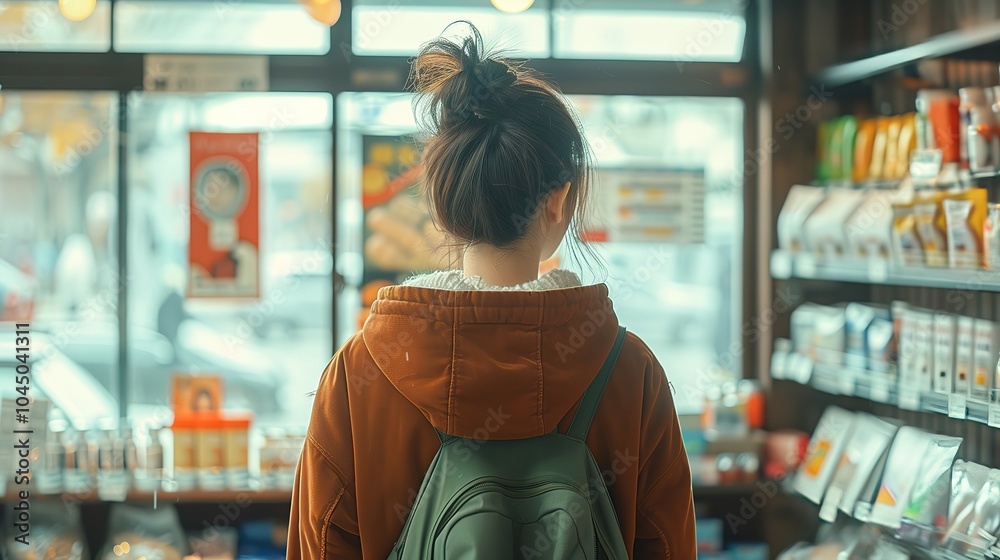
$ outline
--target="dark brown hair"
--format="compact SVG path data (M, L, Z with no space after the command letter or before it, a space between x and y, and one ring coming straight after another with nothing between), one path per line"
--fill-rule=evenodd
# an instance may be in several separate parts
M424 168L424 187L434 221L459 242L507 247L524 236L532 219L550 192L569 182L574 225L579 223L589 171L589 151L577 122L556 86L521 64L485 51L480 32L469 22L472 34L458 43L442 37L424 45L412 65L411 83L418 95L415 111L427 134L422 157Z

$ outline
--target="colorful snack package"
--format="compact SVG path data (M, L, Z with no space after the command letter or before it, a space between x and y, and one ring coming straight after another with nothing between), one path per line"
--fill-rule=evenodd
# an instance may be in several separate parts
M954 370L954 393L969 396L971 378L974 367L973 354L975 345L974 334L974 319L962 316L957 318L956 327L955 361Z
M778 217L777 226L778 243L780 248L794 253L808 250L803 235L803 225L809 216L823 200L825 189L821 187L802 185L794 185L789 191Z
M974 326L973 368L969 391L969 397L976 400L985 401L989 396L989 392L993 388L991 382L995 369L997 353L1000 346L1000 329L991 321L984 319L975 319Z
M950 394L953 389L954 369L955 363L954 354L956 335L956 317L946 313L936 313L934 317L933 332L934 349L933 353L932 390L939 393Z
M810 441L805 458L796 474L793 485L796 491L812 502L819 504L823 497L844 447L852 435L855 414L831 405L824 412Z
M902 177L897 175L897 170L900 166L899 149L899 140L905 117L901 116L896 116L892 117L888 117L888 126L886 130L886 140L885 157L883 165L882 178L889 180L898 179Z
M948 255L948 265L953 268L980 268L985 266L985 226L988 205L986 189L975 188L956 193L948 193L942 203L942 216L947 237Z
M910 155L916 148L916 113L909 113L901 116L901 126L898 141L898 146L896 154L896 167L892 174L893 179L903 179L909 172Z
M860 183L867 180L869 176L877 127L877 119L865 119L858 123L855 138L853 164L852 178L855 183Z
M858 207L845 222L844 229L847 240L849 257L857 259L889 259L892 252L893 240L892 234L893 228L893 205L902 201L905 196L900 189L869 189Z
M913 204L895 204L893 208L893 217L892 236L894 261L901 266L919 266L924 264L925 260L923 248L920 237L917 232Z
M941 201L944 196L940 193L926 193L915 197L913 207L914 226L920 241L924 256L924 265L935 267L943 267L948 265L947 240L945 236L945 231L938 218L942 214L941 207Z
M839 459L834 476L826 492L820 512L820 519L829 522L835 521L838 509L850 515L866 482L879 458L888 447L896 431L895 426L868 414L858 413L855 420L854 430Z
M926 451L932 442L931 435L916 428L905 426L898 431L892 444L879 487L878 493L869 518L870 522L892 528L899 528L904 510L920 469L920 461L914 459L922 456Z
M997 472L979 464L959 460L954 463L952 469L951 492L949 503L948 524L941 541L946 549L961 553L978 548L984 549L989 543L980 537L973 537L971 528L976 517L976 507L979 497L990 478Z
M876 120L876 126L871 158L871 162L868 173L869 180L880 180L885 178L885 163L891 117L881 117Z
M996 271L1000 269L1000 204L993 204L991 203L987 205L987 218L984 224L983 239L983 255L985 268Z
M906 540L931 547L946 527L951 483L951 468L963 438L934 435L923 456L913 458L921 464L908 499L906 508L903 512L900 536Z
M817 256L820 260L829 261L842 260L848 252L849 241L846 232L846 224L851 215L857 210L864 200L865 192L860 190L844 188L831 188L827 191L825 200L813 211L803 224L805 243Z

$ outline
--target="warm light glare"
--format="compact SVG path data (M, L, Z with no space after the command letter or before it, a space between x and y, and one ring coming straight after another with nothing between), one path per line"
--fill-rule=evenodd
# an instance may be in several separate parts
M494 7L499 10L506 13L517 13L525 11L533 4L534 0L491 0Z
M342 9L340 0L298 0L304 6L311 17L317 21L326 25L331 26L335 24L340 18Z
M87 19L95 10L97 0L59 0L59 9L61 14L70 21L78 22Z

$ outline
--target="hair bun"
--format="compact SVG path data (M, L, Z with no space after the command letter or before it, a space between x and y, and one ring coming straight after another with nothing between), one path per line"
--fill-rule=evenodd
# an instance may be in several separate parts
M428 94L431 107L429 113L434 121L430 126L437 129L453 126L472 119L499 119L503 117L509 104L518 98L518 91L514 86L518 78L518 71L504 59L492 56L485 52L482 37L476 28L470 24L472 35L463 39L459 44L444 38L439 38L425 45L414 62L411 80L416 91L421 94Z

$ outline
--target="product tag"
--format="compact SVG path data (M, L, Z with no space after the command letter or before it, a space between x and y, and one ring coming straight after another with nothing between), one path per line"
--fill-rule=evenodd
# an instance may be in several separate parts
M880 379L871 379L871 400L882 403L887 403L890 399L890 391L889 384L886 380Z
M816 274L816 261L815 256L811 253L804 253L797 256L794 267L796 276L804 278L813 278Z
M914 150L910 156L910 175L915 179L933 179L939 175L941 171L943 157L940 149L925 149L921 150Z
M851 371L841 371L840 376L838 381L840 394L851 396L855 395L855 374Z
M777 279L789 279L792 275L792 262L791 255L787 250L778 249L772 252L770 263L770 270L772 278Z
M961 419L965 419L967 412L965 395L958 394L949 394L948 403L948 415L950 418Z
M875 283L884 283L888 277L888 264L885 259L877 258L873 258L868 261L868 277L870 282Z
M992 403L988 405L988 425L991 427L1000 428L1000 404L996 403Z
M919 391L909 388L905 388L901 386L899 396L899 409L915 411L920 409L920 395Z

